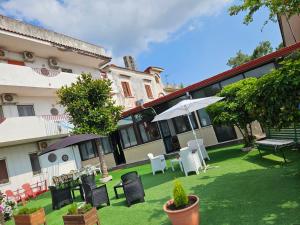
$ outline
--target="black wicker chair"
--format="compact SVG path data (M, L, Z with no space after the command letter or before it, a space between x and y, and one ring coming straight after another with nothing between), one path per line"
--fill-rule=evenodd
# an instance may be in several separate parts
M50 192L51 192L52 204L52 208L53 210L58 209L60 209L62 206L73 203L73 199L71 194L71 190L70 187L58 188L54 186L49 186Z
M142 202L146 201L144 199L145 194L142 182L141 183L141 179L136 171L134 171L125 174L121 176L122 184L122 185L126 199L126 201L129 208L133 202L137 202L138 201Z
M86 202L91 204L92 206L97 208L101 206L103 204L107 204L108 207L110 205L110 201L108 196L107 189L105 184L98 187L96 185L95 179L94 175L90 175L88 176L84 176L80 179L82 180L82 184L85 196L85 200Z

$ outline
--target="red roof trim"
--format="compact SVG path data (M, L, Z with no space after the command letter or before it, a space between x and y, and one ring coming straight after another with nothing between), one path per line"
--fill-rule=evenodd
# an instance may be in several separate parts
M188 92L201 88L225 79L248 70L259 66L267 63L275 59L286 55L300 48L300 42L295 44L288 47L283 48L279 50L264 56L241 65L232 69L226 71L209 78L196 83L164 96L151 101L144 104L143 107L139 106L129 110L122 113L122 116L125 117L143 110L144 108L148 108L159 104L172 99L183 95Z

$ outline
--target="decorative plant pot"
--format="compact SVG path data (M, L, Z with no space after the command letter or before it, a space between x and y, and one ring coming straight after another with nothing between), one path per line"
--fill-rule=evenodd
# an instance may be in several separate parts
M174 203L173 199L168 201L163 207L164 210L167 214L173 225L198 225L200 224L199 207L199 199L197 196L193 195L189 195L188 197L190 202L194 202L191 205L185 208L177 210L173 210L169 208L174 204Z
M39 225L43 224L46 225L45 212L43 208L42 208L37 211L31 214L25 215L14 215L15 225Z
M92 209L84 214L74 215L67 215L63 216L63 220L65 225L75 225L73 224L80 225L96 225L94 224L100 225L99 219L98 217L96 208L92 208Z

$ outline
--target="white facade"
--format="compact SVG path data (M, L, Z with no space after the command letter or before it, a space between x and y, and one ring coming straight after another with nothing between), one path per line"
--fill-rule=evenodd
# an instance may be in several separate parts
M113 82L112 86L113 88L113 97L117 104L124 106L125 110L128 110L142 104L165 95L164 88L163 84L160 77L160 73L164 70L163 69L154 67L150 67L143 72L129 69L123 67L119 67L114 65L108 65L103 70L106 74L107 78ZM127 97L122 86L122 82L128 83L130 89L131 95ZM152 96L148 96L145 85L149 85L151 90Z

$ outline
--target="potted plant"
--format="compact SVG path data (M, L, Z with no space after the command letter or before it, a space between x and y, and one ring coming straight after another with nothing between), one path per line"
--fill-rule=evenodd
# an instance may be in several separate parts
M169 200L163 207L164 210L167 214L173 225L199 225L200 221L199 214L199 199L196 195L191 195L187 196L184 189L179 181L175 181L175 185L173 191L173 199Z
M75 203L74 202L68 210L68 214L62 217L65 225L75 225L73 224L80 225L96 225L94 224L100 225L99 219L98 217L96 208L93 207L89 204L84 203L79 205L78 205Z
M22 207L14 216L15 224L18 225L39 225L43 224L46 225L45 213L44 209L39 207L38 208L34 208Z

